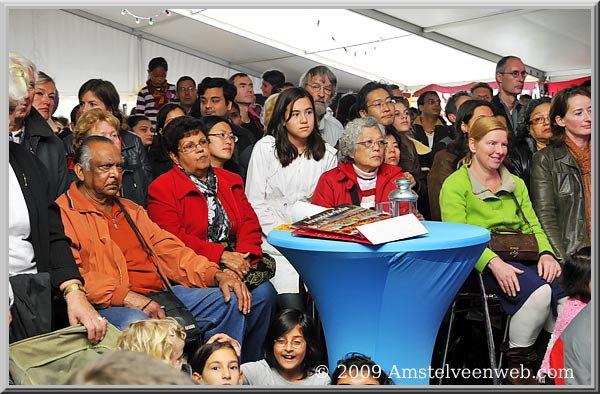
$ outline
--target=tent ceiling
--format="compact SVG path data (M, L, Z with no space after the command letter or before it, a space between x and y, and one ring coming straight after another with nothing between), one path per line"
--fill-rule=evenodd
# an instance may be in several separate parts
M405 8L392 9L330 10L262 10L258 9L196 10L198 21L174 12L169 16L159 15L150 26L146 20L136 25L133 17L121 14L121 8L101 7L66 11L136 34L168 44L191 54L258 77L267 69L281 69L290 81L296 83L305 70L317 63L329 64L337 75L340 89L357 89L369 80L380 79L406 86L411 91L430 83L457 84L479 80L492 81L495 62L503 55L514 54L523 59L531 75L552 80L568 79L591 74L592 44L592 13L590 8L574 9L463 9ZM152 7L127 8L135 15L148 16L161 14L164 8ZM294 34L287 39L283 33L288 31ZM297 38L308 38L308 43L302 43ZM344 23L334 27L336 18ZM190 16L188 9L179 11Z

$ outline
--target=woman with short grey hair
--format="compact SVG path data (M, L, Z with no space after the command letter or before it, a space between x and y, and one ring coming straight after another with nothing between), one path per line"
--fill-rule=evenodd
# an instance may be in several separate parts
M374 117L367 116L363 118L358 118L347 123L346 127L338 143L338 166L322 174L315 189L311 203L325 207L333 207L343 204L351 204L372 209L379 203L389 201L388 196L391 191L395 189L394 180L406 176L399 167L384 163L385 147L387 143L385 132Z

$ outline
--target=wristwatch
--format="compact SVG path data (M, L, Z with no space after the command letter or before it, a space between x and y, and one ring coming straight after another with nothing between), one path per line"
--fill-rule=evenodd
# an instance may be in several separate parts
M82 284L78 283L74 283L72 284L67 286L63 291L63 295L65 298L67 294L73 291L77 291L76 290L80 291L84 293L84 295L87 295L87 293L85 289Z

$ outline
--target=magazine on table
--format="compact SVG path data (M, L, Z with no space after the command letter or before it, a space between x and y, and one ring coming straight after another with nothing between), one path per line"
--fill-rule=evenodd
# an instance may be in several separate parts
M389 214L349 204L342 204L302 219L292 224L292 234L297 235L337 240L357 242L366 244L375 245L417 236L428 233L426 229L413 213L395 217Z

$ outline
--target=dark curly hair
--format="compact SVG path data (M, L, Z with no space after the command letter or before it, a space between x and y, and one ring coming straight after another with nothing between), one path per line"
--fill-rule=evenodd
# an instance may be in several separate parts
M591 279L591 247L585 247L565 259L561 276L559 278L561 284L563 289L568 296L577 298L583 302L589 302L591 298L591 294L589 288L589 283Z
M182 116L173 119L163 130L163 138L162 142L167 151L176 155L178 155L179 141L183 138L201 133L206 136L204 124L202 120L189 116Z

